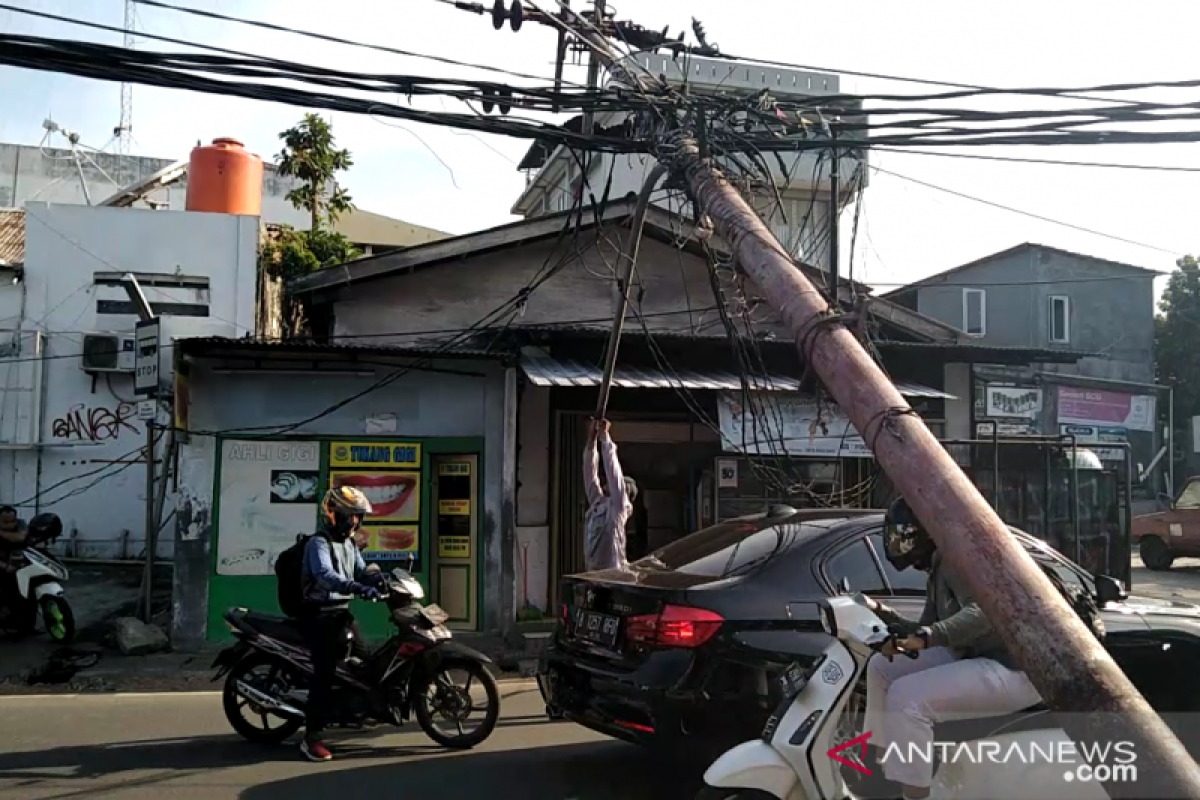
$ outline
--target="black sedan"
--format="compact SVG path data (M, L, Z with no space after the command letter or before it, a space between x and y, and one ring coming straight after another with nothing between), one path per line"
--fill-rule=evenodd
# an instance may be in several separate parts
M706 758L758 734L778 701L775 676L791 662L811 663L829 644L818 620L816 601L848 589L877 597L915 618L923 607L926 575L914 570L897 572L883 556L881 511L805 510L776 507L763 514L729 521L683 538L634 563L629 571L602 571L563 578L559 621L540 666L538 680L549 712L620 739ZM1161 712L1200 710L1200 692L1193 683L1200 670L1200 606L1121 595L1103 607L1110 652L1155 709ZM1084 570L1027 533L1012 531L1036 560L1052 567L1065 582L1080 584L1097 597L1097 581ZM1116 587L1106 578L1098 591L1104 595Z

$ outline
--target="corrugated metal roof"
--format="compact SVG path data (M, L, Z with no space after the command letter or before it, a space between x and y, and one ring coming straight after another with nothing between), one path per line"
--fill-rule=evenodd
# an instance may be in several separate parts
M23 263L25 254L25 213L23 209L0 209L0 260L6 264L12 266Z
M695 390L741 391L743 387L740 377L733 373L715 370L702 373L684 369L673 370L670 376L658 370L618 366L614 373L612 385L623 388L680 388ZM531 382L537 386L582 387L600 386L604 374L600 368L571 360L557 360L540 356L523 358L521 362L522 369ZM800 387L798 378L774 375L750 379L752 388L768 391L798 391ZM909 397L958 399L953 395L918 384L897 381L896 386L902 395Z
M350 353L403 356L472 357L502 359L507 353L462 347L447 348L437 344L422 345L418 344L392 345L363 342L323 343L307 339L293 339L279 340L246 338L236 339L221 337L192 337L180 340L179 344L188 355L203 356L238 351L285 355L291 354Z

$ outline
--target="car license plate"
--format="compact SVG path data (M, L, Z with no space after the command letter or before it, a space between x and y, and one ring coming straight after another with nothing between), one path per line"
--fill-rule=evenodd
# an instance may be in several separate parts
M576 612L574 633L578 638L595 643L610 649L615 648L620 622L620 617L581 609Z

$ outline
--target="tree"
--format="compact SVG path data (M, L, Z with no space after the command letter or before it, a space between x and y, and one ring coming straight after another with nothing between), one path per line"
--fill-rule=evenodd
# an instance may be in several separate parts
M332 224L344 213L353 209L351 198L344 188L337 185L336 174L348 170L353 163L349 150L336 148L331 125L316 114L306 114L301 123L279 134L285 146L278 156L278 174L299 179L303 183L285 196L296 208L309 210L311 217L311 229L315 230L325 223Z
M307 114L300 123L279 134L284 146L278 157L278 174L298 179L301 184L287 193L286 198L298 209L310 212L310 230L298 231L290 226L281 226L275 236L260 249L259 268L263 276L284 282L324 267L334 266L356 258L362 253L344 236L330 228L342 214L354 209L350 195L337 181L337 174L350 168L353 162L349 150L336 148L331 125L316 114ZM283 324L285 336L299 335L305 324L304 308L293 298L285 295L283 299Z
M1174 396L1176 420L1181 421L1200 414L1200 349L1196 345L1200 332L1200 262L1189 254L1177 261L1178 271L1171 273L1159 305L1160 314L1156 318L1156 348L1158 381L1174 388Z

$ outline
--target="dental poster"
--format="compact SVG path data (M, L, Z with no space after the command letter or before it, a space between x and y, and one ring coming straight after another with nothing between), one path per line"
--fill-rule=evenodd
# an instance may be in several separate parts
M329 446L329 482L331 487L348 485L360 489L371 503L374 513L368 517L360 531L365 540L363 556L367 560L402 559L419 554L421 506L421 472L422 456L420 444L386 441L370 442L332 442Z
M272 442L239 440L224 440L221 444L221 462L216 563L217 574L231 576L257 576L273 574L275 560L279 553L291 546L299 534L311 534L316 530L321 446L318 442L293 440Z

